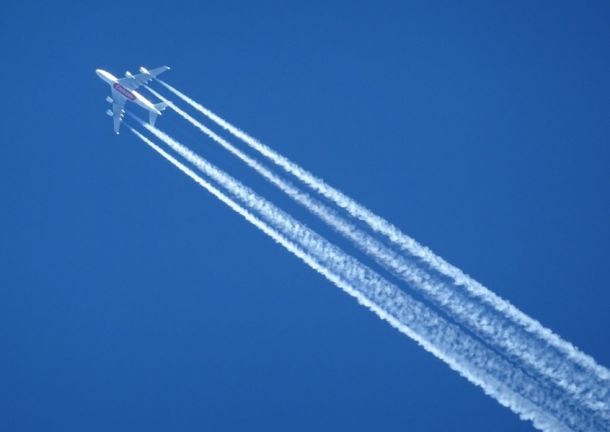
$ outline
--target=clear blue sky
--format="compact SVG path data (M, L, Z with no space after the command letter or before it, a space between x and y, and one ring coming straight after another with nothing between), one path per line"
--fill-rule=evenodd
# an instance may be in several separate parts
M606 1L428 2L166 2L25 2L5 0L0 4L1 105L0 190L2 195L0 261L0 431L332 430L525 431L533 429L310 270L174 169L126 131L116 137L105 112L108 88L93 72L100 67L118 75L141 66L171 65L168 81L381 214L607 366L610 362L609 264L610 226L610 6ZM322 227L169 111L158 125L318 229Z

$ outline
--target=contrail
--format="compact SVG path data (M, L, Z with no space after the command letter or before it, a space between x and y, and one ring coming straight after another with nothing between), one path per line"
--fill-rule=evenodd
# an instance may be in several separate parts
M159 130L140 121L154 135L220 185L252 211L256 212L275 229L294 242L329 272L335 275L334 279L325 274L332 282L358 299L405 334L414 339L426 349L444 361L472 382L482 387L484 391L525 419L529 419L541 430L603 430L605 423L585 409L575 404L556 387L536 380L464 332L457 326L449 323L368 268L228 175Z
M568 391L579 402L596 411L604 418L609 419L609 380L591 374L590 370L582 368L580 363L556 347L549 348L547 339L542 340L511 315L487 302L481 302L481 296L474 297L472 291L464 291L456 280L448 278L441 268L421 264L394 252L381 243L341 217L333 210L317 201L274 174L262 164L245 154L157 92L149 88L153 94L167 103L176 112L288 195L350 240L384 267L404 280L485 340L507 353L512 360L530 367ZM219 124L240 138L254 140L202 106L167 84L160 82L167 88Z
M563 351L584 367L592 370L605 380L610 380L610 371L604 367L596 363L594 359L576 348L570 343L562 339L550 330L544 327L537 321L526 315L515 307L508 301L500 297L464 273L458 268L450 264L426 247L421 245L414 239L405 234L392 224L322 180L228 122L162 80L156 80L173 93L223 128L238 138L326 198L330 200L356 218L366 223L375 231L385 236L404 251L420 259L425 263L438 270L447 276L453 278L456 284L464 287L469 293L508 315L512 319L534 334Z

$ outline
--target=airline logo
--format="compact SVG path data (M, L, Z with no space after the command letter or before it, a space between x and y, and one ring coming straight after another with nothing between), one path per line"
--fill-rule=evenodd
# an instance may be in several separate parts
M132 101L136 99L135 95L118 83L113 83L113 88L127 98Z

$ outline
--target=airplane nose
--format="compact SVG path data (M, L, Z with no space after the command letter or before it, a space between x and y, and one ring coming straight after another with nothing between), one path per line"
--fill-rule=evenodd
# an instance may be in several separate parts
M98 76L101 77L102 77L102 72L101 74L102 70L100 69L96 69L95 71Z

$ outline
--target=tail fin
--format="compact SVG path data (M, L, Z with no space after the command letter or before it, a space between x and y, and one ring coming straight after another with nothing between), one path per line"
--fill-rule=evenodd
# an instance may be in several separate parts
M154 126L158 116L157 112L149 111L149 124L153 126ZM159 112L162 112L167 106L166 102L161 102L154 105L155 109Z

